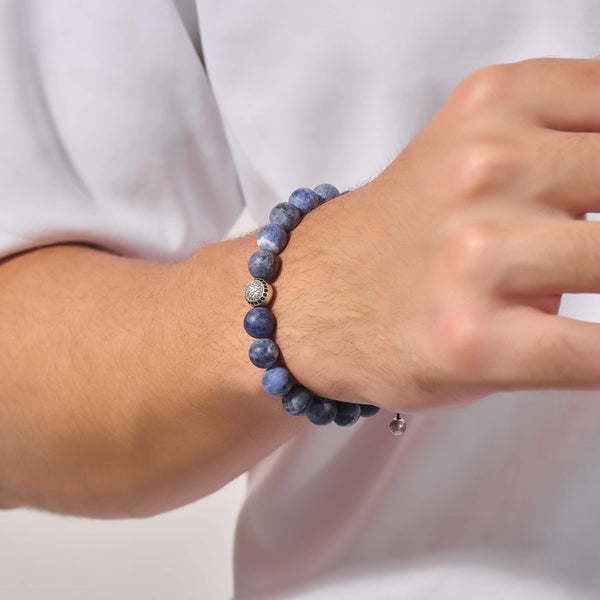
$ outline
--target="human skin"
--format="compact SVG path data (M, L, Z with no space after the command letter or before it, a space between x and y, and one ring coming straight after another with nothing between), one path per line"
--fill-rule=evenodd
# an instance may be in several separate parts
M331 398L377 404L390 410L415 413L464 405L496 391L532 389L597 389L600 385L600 325L557 316L561 293L600 292L600 224L581 220L584 213L600 211L600 61L540 59L483 68L462 81L434 118L385 171L371 183L315 209L294 231L284 253L273 305L281 354L294 375L316 393ZM260 373L246 357L250 340L241 327L246 307L241 294L249 278L245 265L256 244L253 235L206 247L181 264L164 264L135 260L76 245L43 248L4 260L0 268L0 505L29 506L55 512L109 518L154 515L210 493L244 471L310 424L285 414L279 402L260 391Z
M433 119L376 181L308 216L294 238L284 262L277 304L279 344L293 373L320 395L374 403L390 409L415 412L471 402L495 391L537 389L597 389L600 382L600 325L556 316L562 293L600 292L600 223L581 220L586 212L600 212L600 108L600 62L596 60L539 59L481 69L463 80ZM309 299L294 304L296 288L305 285L314 290ZM331 223L342 233L332 241Z

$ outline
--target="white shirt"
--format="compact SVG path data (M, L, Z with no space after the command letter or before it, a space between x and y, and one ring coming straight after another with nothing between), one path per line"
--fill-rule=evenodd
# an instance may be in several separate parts
M168 260L184 258L208 241L221 238L246 205L258 223L266 222L269 208L296 188L330 181L343 189L374 177L430 119L462 78L480 66L538 56L590 57L600 51L600 5L592 0L532 0L381 2L197 1L204 65L188 34L194 26L170 0L89 0L84 3L13 0L0 6L1 17L12 22L14 35L0 38L0 182L1 186L0 245L4 254L47 243L82 240L129 255ZM600 530L600 399L595 392L500 393L466 408L425 416L409 416L407 434L398 440L387 432L388 412L347 430L316 427L287 444L252 470L248 497L238 523L235 560L236 596L351 599L496 598L525 599L596 598L600 592L598 537ZM597 296L570 297L563 302L562 314L600 321Z

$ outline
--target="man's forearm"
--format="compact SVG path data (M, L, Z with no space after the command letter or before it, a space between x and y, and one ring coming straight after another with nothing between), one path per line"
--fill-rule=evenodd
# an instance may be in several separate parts
M283 413L279 403L260 391L260 374L247 360L248 341L241 325L245 311L242 293L248 277L244 264L255 246L252 236L207 247L186 262L174 265L127 259L77 245L45 248L6 260L0 267L0 490L8 505L15 502L52 511L103 517L142 516L164 511L197 499L242 473L305 425Z

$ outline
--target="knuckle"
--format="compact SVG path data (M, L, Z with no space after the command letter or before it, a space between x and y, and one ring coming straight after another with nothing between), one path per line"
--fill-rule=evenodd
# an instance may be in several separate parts
M508 144L495 142L477 142L468 145L456 153L449 163L444 183L446 188L453 198L459 200L474 200L499 189L514 176L518 161L516 153L508 149Z
M439 245L439 255L445 265L444 270L448 273L462 278L475 279L480 282L485 278L489 277L493 267L497 262L497 257L504 244L503 235L497 224L488 221L477 220L473 221L464 221L446 228Z
M460 82L454 93L455 99L461 107L463 114L472 115L478 115L506 102L516 87L515 76L516 69L510 63L483 67L473 72Z

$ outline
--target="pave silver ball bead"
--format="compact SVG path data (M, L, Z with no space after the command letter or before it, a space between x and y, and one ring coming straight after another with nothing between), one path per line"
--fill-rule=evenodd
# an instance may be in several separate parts
M401 416L397 416L397 417L391 420L389 424L389 429L395 436L399 436L403 434L406 430L406 422Z
M271 286L263 279L255 278L245 287L245 299L253 307L268 305L272 298L273 294Z

